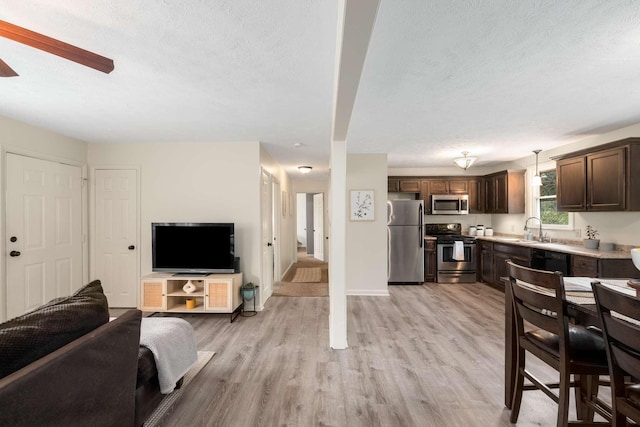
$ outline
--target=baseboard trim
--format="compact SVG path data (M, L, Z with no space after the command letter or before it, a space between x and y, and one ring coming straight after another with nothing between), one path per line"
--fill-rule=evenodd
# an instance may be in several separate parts
M349 296L390 296L388 290L346 290L346 295Z
M294 259L285 270L285 271L281 276L279 280L282 281L285 276L286 278L286 276L292 268L296 262Z

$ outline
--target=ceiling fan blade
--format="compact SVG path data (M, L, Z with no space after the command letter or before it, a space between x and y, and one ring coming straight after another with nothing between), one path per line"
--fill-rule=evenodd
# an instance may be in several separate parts
M113 60L55 39L9 23L5 21L0 20L0 36L10 39L64 58L108 74L114 69L114 65Z
M1 59L0 60L0 77L11 77L18 76L18 74L9 66Z

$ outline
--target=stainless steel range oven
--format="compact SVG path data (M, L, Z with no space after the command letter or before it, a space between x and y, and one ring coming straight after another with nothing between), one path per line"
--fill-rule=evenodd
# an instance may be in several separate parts
M461 235L461 224L457 223L450 224L425 224L425 234L436 237L437 265L437 283L472 283L477 281L476 270L477 266L475 238Z

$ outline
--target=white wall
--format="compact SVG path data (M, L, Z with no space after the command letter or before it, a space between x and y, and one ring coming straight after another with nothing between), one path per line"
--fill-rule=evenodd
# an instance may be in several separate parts
M6 153L10 152L78 166L85 166L87 156L87 146L86 142L64 136L11 119L0 116L0 144L2 161L0 163L0 188L5 189L5 175ZM6 275L4 262L0 262L0 320L6 319ZM5 206L5 197L0 197L0 253L6 253ZM83 250L84 263L83 274L84 281L88 281L88 250L86 244ZM86 233L86 215L83 227ZM82 198L87 199L85 191Z
M39 128L28 125L24 123L0 116L0 144L5 151L28 155L39 158L77 165L85 165L87 157L87 143L85 142Z
M151 222L173 222L189 221L198 222L235 222L236 252L240 258L244 281L260 282L261 277L260 200L260 148L258 142L236 142L232 143L155 143L133 144L88 144L88 165L93 168L106 165L123 167L136 166L140 168L140 199L141 275L151 273Z
M387 182L387 154L348 154L347 159L347 208L349 208L349 200L350 190L374 190L375 198L375 204L374 221L348 221L346 231L346 289L347 295L388 295L387 272L387 241L386 218Z

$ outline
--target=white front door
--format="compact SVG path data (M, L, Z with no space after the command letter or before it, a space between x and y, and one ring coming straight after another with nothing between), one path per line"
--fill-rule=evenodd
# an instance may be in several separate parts
M266 171L262 170L261 175L261 215L262 253L262 281L260 290L262 295L261 300L263 305L271 295L272 291L274 268L273 233L272 226L273 216L271 189L271 177Z
M96 169L95 174L95 247L94 265L92 269L92 277L101 280L104 292L107 297L110 307L136 307L139 286L138 267L137 184L137 171L125 169Z
M79 167L8 153L6 158L7 166L7 203L6 207L7 229L7 312L7 318L15 317L54 298L69 295L82 286L83 253L82 218L82 175Z
M323 228L324 218L323 193L313 194L313 218L314 252L314 258L324 261L324 233Z

